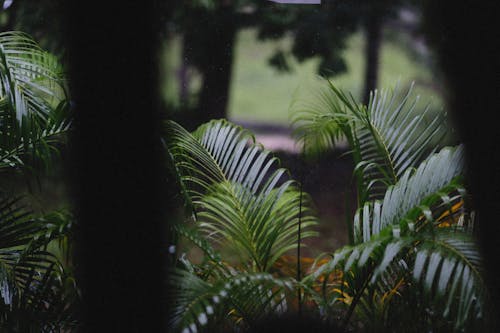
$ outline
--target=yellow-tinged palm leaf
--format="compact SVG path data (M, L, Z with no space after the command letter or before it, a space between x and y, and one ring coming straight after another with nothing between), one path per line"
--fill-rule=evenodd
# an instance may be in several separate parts
M465 211L464 210L464 201L461 197L459 200L450 207L451 208L446 210L436 219L437 227L450 227L458 224L460 219L463 215Z

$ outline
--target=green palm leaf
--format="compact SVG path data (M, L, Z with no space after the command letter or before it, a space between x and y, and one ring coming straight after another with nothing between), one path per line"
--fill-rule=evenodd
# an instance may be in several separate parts
M76 299L76 288L71 277L67 276L63 268L55 256L44 250L50 242L63 236L68 232L69 222L64 219L56 219L53 214L37 218L32 217L18 199L0 196L0 307L2 311L0 317L0 325L13 329L28 330L44 330L52 326L60 328L67 324L74 322L74 312L73 305Z
M187 332L220 330L222 326L226 329L237 330L250 328L267 315L287 311L287 299L294 290L295 285L292 279L278 279L269 274L238 274L213 283L209 283L186 271L176 269L171 275L171 289L173 294L171 296L174 301L174 308L171 314L170 324L174 331Z
M481 272L482 260L474 241L468 234L451 232L444 230L433 237L422 241L415 259L413 274L415 280L423 283L425 289L428 293L428 297L436 303L442 302L442 313L445 318L455 318L455 329L459 329L465 326L469 320L475 320L484 316L483 308L486 292Z
M70 328L77 325L75 318L76 291L76 287L72 278L66 275L56 259L50 253L39 251L28 254L15 264L13 274L15 278L3 284L4 289L8 284L9 290L8 294L2 289L3 302L0 306L3 310L0 318L0 322L3 328L12 330L31 331L54 331L66 328Z
M2 83L1 98L6 100L15 116L16 120L21 123L26 117L43 121L47 119L51 111L59 102L65 98L65 92L61 75L62 70L55 56L43 51L26 33L14 32L0 33L0 64Z
M168 142L168 146L180 171L183 180L188 186L190 196L197 197L202 195L196 190L197 186L206 191L212 184L224 181L232 181L243 184L253 192L271 190L287 170L276 168L278 160L256 143L253 135L249 132L224 120L210 122L201 126L198 130L191 134L173 121L166 122Z
M347 294L353 299L347 304L343 304L347 308L352 307L360 317L364 317L367 323L390 317L375 315L380 307L388 311L391 307L378 300L384 300L390 294L404 293L407 299L416 298L419 303L407 304L402 296L391 299L398 307L407 306L402 312L414 312L418 307L436 312L435 317L444 322L450 318L454 319L451 328L459 331L472 322L478 322L484 314L485 290L484 282L481 276L481 260L478 249L470 236L466 233L447 230L450 228L440 228L432 233L414 233L410 232L406 235L381 235L352 247L344 247L333 254L333 259L303 281L310 285L321 276L327 282L329 275L342 273L344 278L324 289L324 300L318 299L323 307L339 305L339 300ZM404 290L397 290L403 281ZM409 293L416 295L410 297Z
M440 201L451 202L450 195L455 201L465 195L460 183L455 180L464 173L464 158L463 147L453 148L444 148L439 153L432 155L426 160L420 164L416 170L408 169L401 177L397 183L388 189L382 201L367 202L357 212L354 219L354 242L368 241L372 236L377 234L388 225L398 225L402 220L416 222L421 215L432 222L437 214L430 209ZM458 189L460 190L456 196L451 195Z
M24 158L28 156L35 160L41 158L43 163L47 163L47 158L55 147L54 142L57 137L68 129L69 123L67 112L68 108L66 90L62 76L62 70L55 57L44 51L26 34L19 32L0 33L0 169L11 168L25 165Z
M308 149L319 150L330 149L340 137L347 138L353 152L359 184L358 193L361 203L368 199L380 199L389 185L394 185L407 169L418 165L439 143L445 134L442 118L437 117L427 124L425 120L429 110L428 106L422 111L417 108L418 97L411 100L412 88L401 98L398 89L390 93L383 91L372 92L368 106L361 105L334 86L328 80L314 97L314 102L303 102L297 106L292 106L293 122L296 128L295 133L296 137L303 142Z
M0 200L0 326L9 331L56 331L68 328L74 321L73 316L76 287L73 280L65 271L57 258L47 250L51 241L67 239L70 224L70 220L57 213L35 218L16 198L7 198L1 193ZM57 152L61 137L68 129L70 124L68 113L69 105L61 68L56 58L43 50L26 34L19 32L0 32L0 171L6 171L29 167L36 171L42 162L47 168L54 152Z
M324 80L320 79L307 97L295 99L290 106L292 125L294 129L293 134L296 139L304 145L305 152L312 155L318 155L326 151L333 149L339 141L347 138L351 144L352 138L352 133L351 126L354 121L355 113L351 112L343 102L334 92L329 84Z
M306 215L309 211L306 204L301 213L298 208L300 203L300 192L295 189L289 189L286 182L280 187L272 190L268 193L261 193L255 196L248 190L243 190L239 184L225 182L214 186L213 190L196 203L200 208L198 218L200 229L206 233L209 238L227 245L237 253L244 254L254 262L258 271L267 271L278 258L287 251L296 247L299 213L305 214L301 219L302 238L316 236L315 232L307 230L317 222L311 215Z
M292 180L286 178L287 170L277 167L277 159L255 142L253 136L247 131L220 119L203 125L191 135L180 126L172 122L167 123L168 140L167 144L181 177L181 183L189 200L193 206L199 227L207 234L208 238L231 247L253 262L253 270L266 271L280 255L296 247L298 224L300 220L304 238L316 235L310 229L316 222L311 213L306 195L300 193Z
M451 212L452 206L466 199L460 179L464 172L463 147L459 146L454 148L445 148L424 161L415 169L409 169L400 178L396 184L389 187L382 201L377 200L365 203L356 213L354 220L355 245L342 248L333 254L333 258L304 281L310 285L322 277L323 283L323 299L316 297L318 304L331 311L333 305L344 305L348 313L353 312L375 330L399 325L387 311L426 313L434 313L429 320L421 323L423 328L434 327L433 321L439 322L450 329L461 330L471 323L477 323L483 314L485 291L480 271L481 259L474 242L458 222L465 215L462 210ZM330 276L340 274L344 277L326 288ZM456 223L441 223L442 216L455 219ZM416 300L411 304L406 301L410 299ZM454 322L450 324L451 317Z

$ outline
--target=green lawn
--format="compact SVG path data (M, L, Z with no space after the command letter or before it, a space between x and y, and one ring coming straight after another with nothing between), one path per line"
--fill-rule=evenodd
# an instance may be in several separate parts
M300 64L292 59L293 73L280 73L267 64L268 59L277 48L287 49L292 40L288 38L277 41L269 41L263 42L256 40L256 31L252 29L244 29L239 32L236 45L235 56L229 106L229 118L236 120L243 120L282 124L288 124L289 115L288 108L295 95L307 90L315 76L318 59L311 59ZM431 100L435 110L441 109L441 99L439 93L429 88L436 80L428 68L420 61L406 50L404 45L393 38L386 38L383 43L380 67L380 88L392 88L399 79L401 86L407 85L412 81L416 81L416 93L422 95L425 102ZM349 39L345 54L348 68L348 72L333 78L335 84L359 97L363 84L364 61L363 56L364 41L362 33L358 32ZM164 87L163 93L170 102L177 104L178 88L175 83L176 71L179 65L180 47L180 38L175 38L170 46L164 59L164 68L161 72L170 79L169 84ZM200 78L194 72L191 88L195 92L200 85Z
M267 60L277 46L272 42L260 42L255 40L255 30L248 29L240 32L236 49L236 55L232 83L229 110L229 116L234 119L284 123L288 122L288 107L293 98L294 94L300 94L301 90L309 87L316 74L318 59L312 59L302 63L293 62L294 73L279 73L267 65ZM380 67L380 87L392 88L399 79L401 85L406 86L412 81L416 81L416 93L432 98L436 107L441 106L441 100L435 92L424 86L432 82L432 73L423 65L410 56L400 45L392 41L387 41L383 44ZM344 54L348 68L348 72L332 78L337 85L359 97L363 87L364 57L363 51L364 42L362 33L356 33L350 39ZM286 45L291 40L284 40L281 45Z

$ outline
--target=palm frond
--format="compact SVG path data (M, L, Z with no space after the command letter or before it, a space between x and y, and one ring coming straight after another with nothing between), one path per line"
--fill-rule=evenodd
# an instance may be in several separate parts
M64 99L66 94L61 77L62 72L55 56L43 51L30 36L21 32L13 31L0 34L0 65L2 89L1 98L6 98L17 122L22 123L26 117L45 121L54 106Z
M221 280L214 283L209 283L186 271L176 269L171 276L174 306L170 320L170 324L177 332L187 332L210 331L216 327L221 330L220 321L227 323L225 329L247 329L269 314L286 311L287 303L287 298L294 289L295 285L292 279L278 279L269 274L240 274L229 277L225 280Z
M305 284L312 285L319 279L324 282L322 290L322 297L315 298L319 305L327 309L340 304L356 312L360 316L365 318L364 322L374 324L376 320L387 318L379 312L391 310L390 302L394 302L400 307L406 306L405 311L412 311L419 307L434 313L435 318L444 322L453 317L452 329L459 331L472 322L477 322L482 318L486 294L485 287L481 274L481 258L473 239L466 233L449 228L438 228L432 232L417 232L406 229L405 234L391 233L384 231L368 240L354 246L347 246L334 253L332 259L304 280ZM417 299L418 303L407 304L404 297L398 296L403 293L407 299ZM393 230L393 225L388 225L386 229ZM331 280L330 275L338 277ZM416 295L410 298L409 293ZM339 272L343 278L339 279Z
M256 143L252 133L224 120L216 120L201 126L192 135L175 122L170 121L166 122L168 145L181 173L183 180L188 186L191 197L198 197L202 194L196 191L200 188L206 191L212 184L224 181L232 181L242 184L253 192L271 190L287 171L281 168L277 168L278 160Z
M354 115L348 110L346 105L332 91L330 85L326 84L325 79L318 79L306 96L294 99L290 107L291 125L294 129L293 134L297 141L303 144L306 153L313 156L317 156L334 148L341 140L350 139L351 132L350 127L354 119Z
M250 133L221 119L203 125L192 135L173 122L167 124L169 150L181 175L181 181L194 208L199 227L207 234L208 238L232 247L254 262L254 270L266 271L280 255L297 246L296 237L300 217L303 239L316 234L308 229L316 223L308 204L308 198L304 194L302 211L300 207L301 194L294 182L286 177L287 171L277 167L277 159L271 153L255 143Z
M21 167L25 165L24 160L28 155L33 159L40 159L46 164L48 157L55 148L54 139L67 130L70 123L67 113L68 108L66 87L62 77L62 70L55 57L44 51L26 34L19 32L0 33L0 169Z
M66 274L62 266L54 255L44 250L50 242L66 234L68 230L70 221L63 218L59 219L53 214L36 218L24 207L19 199L0 196L0 286L1 290L0 307L2 311L0 318L0 325L14 329L27 330L37 330L42 331L54 325L60 328L67 324L75 323L73 305L76 300L76 287L73 283L66 285L74 280Z
M17 249L28 246L32 242L34 237L43 231L43 227L31 217L31 212L27 210L20 201L20 198L10 198L0 194L0 249L4 250Z
M296 189L289 187L290 183L285 183L281 186L272 190L268 193L260 193L254 196L250 191L242 189L239 184L224 182L215 186L209 193L196 203L200 208L198 216L200 230L205 232L210 239L224 244L235 250L236 253L244 254L255 263L258 271L267 271L281 255L297 246L297 233L299 218L301 219L301 238L314 237L316 233L308 229L316 224L316 220L310 215L306 203L301 212L299 206L301 193ZM303 199L303 204L308 202ZM298 214L303 214L302 218Z
M293 121L296 127L295 134L297 138L306 144L306 148L319 150L328 149L337 141L341 134L349 143L353 152L356 165L355 171L359 176L357 181L363 183L358 189L361 204L368 199L380 199L384 194L388 186L395 184L406 170L416 166L437 146L446 133L442 117L436 117L422 129L422 127L429 111L429 105L422 111L417 108L418 97L411 99L412 90L411 86L403 97L399 97L400 93L397 88L391 93L384 91L376 91L372 93L369 104L364 106L356 102L352 96L348 96L335 86L328 80L314 97L315 101L311 103L304 102L301 107L291 109L295 113Z
M432 222L439 220L438 216L443 212L434 208L441 208L437 204L441 201L450 204L465 196L465 192L457 178L464 174L464 155L462 145L455 148L445 148L430 157L419 165L416 170L408 169L401 177L397 183L388 189L382 201L367 202L356 213L354 220L354 239L356 243L369 240L372 236L377 234L388 225L397 225L404 220L416 223L425 220ZM458 194L453 196L454 191Z
M34 217L22 202L22 198L10 198L0 194L0 250L7 251L13 250L18 251L26 251L44 247L53 240L68 234L71 226L71 219L67 213L63 211L59 212L52 212L42 216Z
M0 196L0 287L1 291L0 306L0 327L9 331L57 331L71 326L74 298L77 289L71 276L67 274L58 259L46 249L52 241L67 236L71 220L61 217L55 213L40 217L34 217L21 203L19 199L5 197L3 192ZM21 32L0 32L0 172L15 169L36 171L40 169L40 163L47 168L51 158L57 150L62 136L70 127L68 97L63 77L62 69L55 56L43 51L31 37Z
M473 239L467 233L460 233L443 230L428 238L422 240L415 258L413 273L414 280L422 283L427 293L426 297L432 300L434 304L442 304L441 310L443 317L455 319L455 329L459 330L466 325L469 320L473 321L484 316L484 306L486 292L481 272L482 262L479 251Z
M460 176L464 174L463 147L445 148L424 161L415 169L409 169L400 178L396 184L389 187L382 201L377 200L365 203L357 212L354 219L355 246L346 246L333 254L333 258L305 280L312 284L320 278L324 281L322 297L315 298L322 308L329 309L336 304L344 305L349 313L354 312L374 329L385 328L394 317L386 313L395 307L411 306L404 299L416 299L422 313L433 313L433 317L449 328L448 318L454 318L455 322L451 329L463 329L468 322L476 322L481 317L485 294L480 272L481 259L473 241L466 233L467 229L458 223L464 218L463 204L467 194L462 187ZM332 274L338 276L340 271L343 277L342 281L329 279ZM422 322L423 327L432 327L432 319ZM423 298L417 295L428 295Z
M3 283L4 290L3 295L4 302L0 306L4 308L0 320L2 327L8 329L26 331L53 331L78 325L75 317L76 311L77 289L72 278L66 274L54 256L47 252L37 251L23 256L16 262L13 273L14 277L9 283ZM7 285L9 289L7 297L5 292Z

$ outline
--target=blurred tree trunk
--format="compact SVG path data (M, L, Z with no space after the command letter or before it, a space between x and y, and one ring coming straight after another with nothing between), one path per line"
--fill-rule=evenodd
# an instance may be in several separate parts
M182 47L181 63L180 67L178 71L179 89L179 100L182 105L187 105L188 101L189 93L190 78L189 73L189 59L187 55L187 45L186 38L183 38Z
M372 10L369 11L365 26L366 33L365 60L365 76L364 80L365 84L363 94L363 103L367 105L369 101L370 91L376 89L378 82L378 78L379 60L381 43L382 31L383 26L382 21L383 20L381 11L376 9L377 6L373 6Z
M233 59L233 51L237 29L236 16L231 6L222 6L213 12L209 23L210 35L209 46L204 50L203 61L200 62L200 70L203 76L203 84L198 102L198 120L201 124L211 119L226 118Z

